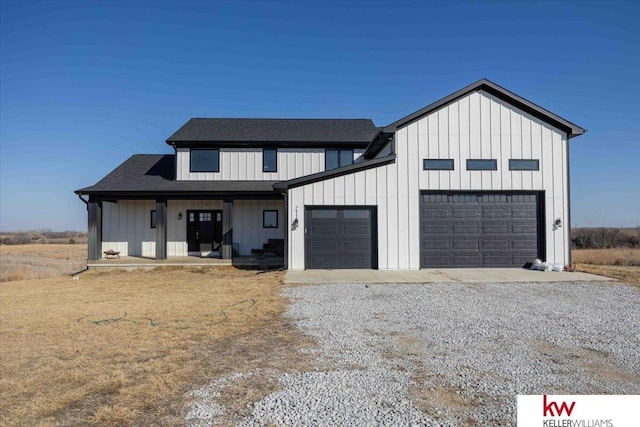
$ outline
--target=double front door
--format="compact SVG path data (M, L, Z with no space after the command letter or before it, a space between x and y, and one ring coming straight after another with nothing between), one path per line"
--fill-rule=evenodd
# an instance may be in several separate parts
M187 210L187 240L189 252L199 252L201 249L201 244L212 244L211 249L214 251L220 250L220 246L222 241L222 210Z

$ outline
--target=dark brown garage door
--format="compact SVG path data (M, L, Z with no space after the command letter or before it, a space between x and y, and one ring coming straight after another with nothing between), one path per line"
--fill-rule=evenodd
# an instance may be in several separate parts
M306 234L305 238L306 268L311 269L361 269L377 268L376 240L375 236L376 212L375 207L358 207L331 206L327 207L308 207L306 211Z
M421 268L446 267L505 267L522 266L527 262L541 256L539 248L543 248L540 221L540 198L538 193L515 194L450 193L452 194L422 194L420 206L421 212Z

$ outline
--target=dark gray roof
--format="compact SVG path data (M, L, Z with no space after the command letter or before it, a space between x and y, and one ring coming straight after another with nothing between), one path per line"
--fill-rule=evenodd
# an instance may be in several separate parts
M311 183L317 182L336 177L389 164L395 162L395 153L384 157L368 160L342 167L320 172L286 181L281 181L274 185L274 188L279 191L283 191L289 188L292 188Z
M247 193L274 193L273 186L277 181L174 181L175 155L157 155L139 154L132 156L97 183L92 186L76 190L76 194L97 195L138 195L142 194L157 195L217 195Z
M370 119L262 119L240 118L192 118L166 140L168 144L181 143L231 143L235 145L242 143L266 145L270 144L298 146L308 144L368 144L375 138L379 130Z
M398 120L384 128L384 132L395 132L397 128L422 117L472 92L479 90L483 90L515 106L541 120L567 132L569 138L581 135L586 132L586 130L523 98L492 82L487 79L482 79L415 112Z

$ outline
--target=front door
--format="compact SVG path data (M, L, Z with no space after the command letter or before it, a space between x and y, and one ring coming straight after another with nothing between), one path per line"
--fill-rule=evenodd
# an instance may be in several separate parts
M189 252L200 252L200 244L211 244L214 251L219 250L222 240L222 210L187 210L187 240Z

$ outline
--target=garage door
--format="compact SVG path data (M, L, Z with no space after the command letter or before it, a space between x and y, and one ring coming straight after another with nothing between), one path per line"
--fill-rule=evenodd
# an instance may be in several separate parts
M420 206L421 212L421 268L442 267L507 267L520 266L540 256L541 240L540 211L539 194L508 194L453 193L449 194L422 194Z
M306 258L306 268L313 269L361 269L377 268L376 261L377 260L375 231L375 207L343 207L330 206L328 207L308 207L306 211L306 234L305 238Z

